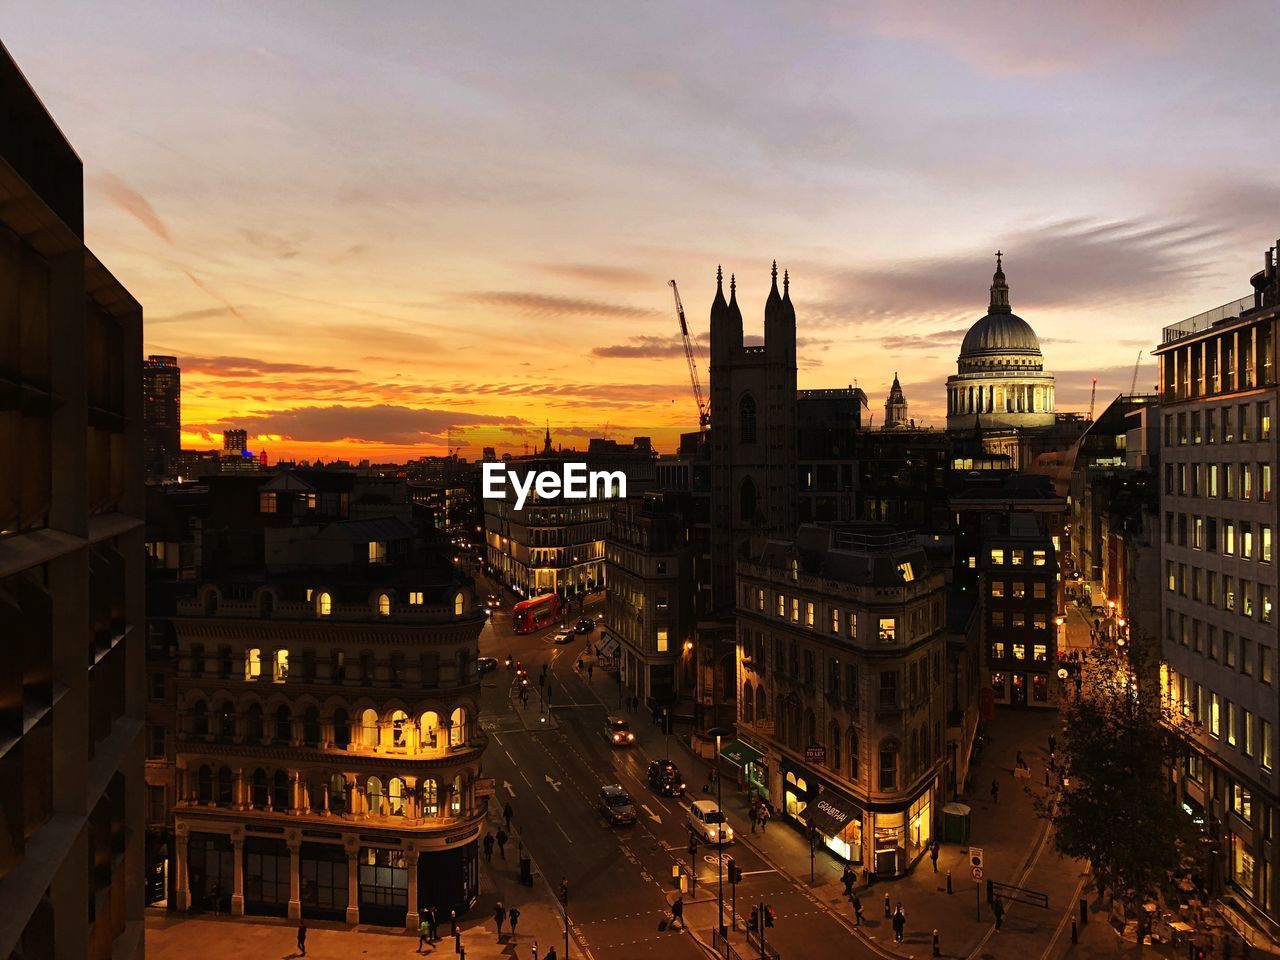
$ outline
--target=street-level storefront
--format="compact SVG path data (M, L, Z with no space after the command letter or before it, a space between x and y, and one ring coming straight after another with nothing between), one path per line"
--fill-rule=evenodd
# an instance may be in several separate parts
M909 801L867 804L851 796L837 785L806 766L784 758L781 764L781 814L791 823L806 832L811 824L817 831L820 845L840 860L854 864L864 864L881 879L906 874L927 849L933 838L934 793L936 778L925 782Z

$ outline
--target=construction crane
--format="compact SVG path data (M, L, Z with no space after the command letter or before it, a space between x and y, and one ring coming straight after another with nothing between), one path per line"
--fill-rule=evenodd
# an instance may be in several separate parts
M1096 376L1092 378L1091 397L1087 420L1092 422L1094 418L1094 413L1096 397L1097 380Z
M1143 354L1143 350L1139 350L1135 363L1132 381L1131 384L1130 396L1133 396L1136 392L1136 386L1139 373L1141 358Z
M705 400L699 378L692 339L689 332L683 307L678 291L677 282L673 279L668 282L673 291L674 299L680 325L681 333L695 400L698 410L699 429L705 431L710 423L710 409Z

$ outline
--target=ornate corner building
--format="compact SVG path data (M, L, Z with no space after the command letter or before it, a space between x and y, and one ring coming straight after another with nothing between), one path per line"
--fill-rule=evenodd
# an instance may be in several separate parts
M477 844L489 792L480 775L486 736L480 731L477 641L486 619L469 583L448 567L417 564L411 530L398 519L385 518L286 529L291 564L267 577L234 577L201 583L192 597L178 603L173 623L177 643L174 907L415 927L422 908L464 911L475 902L478 886ZM316 565L315 557L345 555L349 562Z

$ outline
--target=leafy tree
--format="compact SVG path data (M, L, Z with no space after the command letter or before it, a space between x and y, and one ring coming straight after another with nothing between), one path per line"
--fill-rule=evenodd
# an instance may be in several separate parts
M1176 750L1180 718L1168 711L1162 701L1157 676L1158 664L1150 643L1108 645L1092 652L1083 667L1082 691L1065 702L1060 710L1065 729L1059 762L1065 771L1060 792L1038 798L1039 811L1053 824L1055 849L1063 855L1087 860L1091 864L1100 895L1109 891L1140 904L1167 884L1169 872L1178 867L1181 843L1190 839L1188 822L1171 800L1164 767Z

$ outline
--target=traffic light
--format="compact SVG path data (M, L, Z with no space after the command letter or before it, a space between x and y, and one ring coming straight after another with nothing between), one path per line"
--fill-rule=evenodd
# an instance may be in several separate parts
M1189 945L1189 960L1208 960L1208 955L1206 949L1202 946L1193 943Z
M774 910L770 905L765 905L764 912L764 922L766 927L773 927L775 922L776 915Z
M736 863L733 857L728 858L728 877L730 884L736 884L740 882L742 878L742 870Z
M754 931L759 930L759 909L756 907L752 907L750 913L748 921L748 929Z
M568 890L567 879L563 879L559 889L559 898L562 905L567 907L568 901Z

